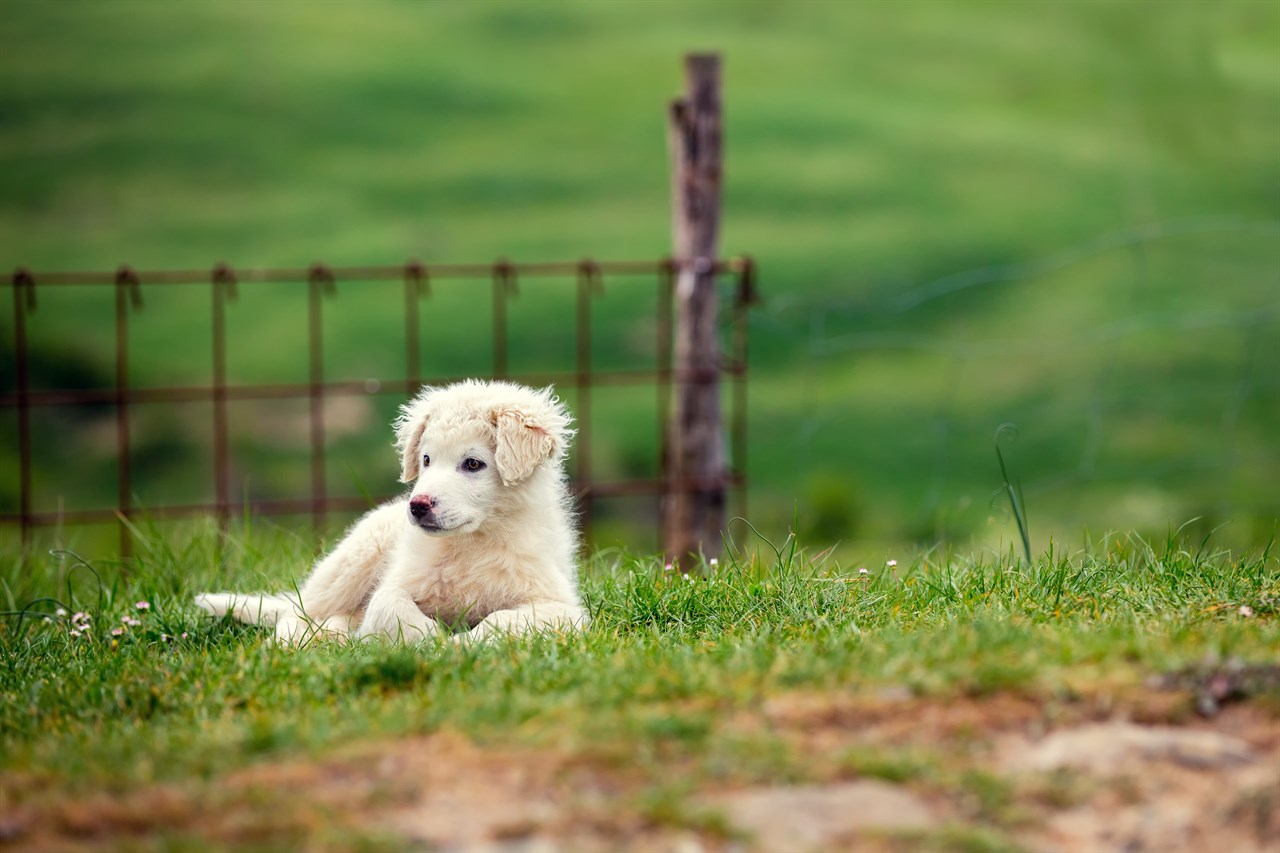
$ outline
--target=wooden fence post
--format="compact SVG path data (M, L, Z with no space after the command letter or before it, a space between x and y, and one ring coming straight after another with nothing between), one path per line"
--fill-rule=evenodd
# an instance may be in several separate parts
M719 54L692 54L685 57L686 93L669 105L669 139L672 162L673 234L675 258L689 262L679 270L675 291L674 396L667 442L667 491L663 503L664 550L686 570L699 553L711 558L720 552L725 507L726 463L719 394L720 355L717 328L718 305L715 286L721 191L721 62Z

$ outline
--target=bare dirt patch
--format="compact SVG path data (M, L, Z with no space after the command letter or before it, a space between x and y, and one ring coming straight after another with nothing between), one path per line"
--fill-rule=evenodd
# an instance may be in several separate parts
M1014 695L938 700L890 694L870 697L830 693L784 695L725 718L719 728L727 737L744 733L786 746L787 772L762 781L758 764L751 771L707 773L696 755L674 755L660 773L567 750L479 744L451 732L345 748L322 760L270 761L216 778L75 797L27 789L39 779L0 778L0 849L94 851L195 839L204 847L350 849L354 843L389 849L561 849L718 850L824 849L853 844L903 850L924 840L936 847L962 846L967 831L1033 850L1267 850L1280 835L1280 727L1271 711L1245 703L1228 707L1212 721L1184 715L1180 704L1104 700L1041 701ZM655 796L680 778L688 781L686 800L674 805Z
M771 850L819 848L854 841L866 833L919 832L935 828L938 823L931 807L919 797L899 786L875 780L858 780L824 785L759 787L717 795L706 799L707 804L724 812L729 825L743 831L761 848Z
M1275 850L1274 838L1280 837L1280 727L1270 709L1235 704L1210 721L1189 713L1195 697L1185 694L1102 696L1049 702L1009 695L939 702L898 697L874 698L821 694L778 697L735 724L770 726L802 755L812 756L818 773L831 778L847 771L887 776L930 802L935 821L993 829L1009 841L1032 850Z
M1056 731L1030 744L1020 737L1008 740L1000 750L999 767L1019 778L1033 781L1074 776L1084 793L1077 805L1043 814L1043 821L1023 834L1029 845L1041 849L1264 850L1280 836L1280 758L1262 731L1252 742L1209 729L1138 725L1119 721Z

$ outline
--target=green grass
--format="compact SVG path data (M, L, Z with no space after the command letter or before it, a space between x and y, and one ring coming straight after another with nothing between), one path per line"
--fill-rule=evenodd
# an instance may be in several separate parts
M726 158L723 251L757 256L766 303L753 313L750 461L753 517L780 529L799 504L806 519L824 515L823 541L974 545L1015 541L1012 525L989 510L1001 483L990 440L999 423L1017 422L1022 437L1009 462L1025 489L1034 548L1084 527L1135 529L1150 537L1195 517L1235 547L1259 547L1275 535L1278 412L1280 221L1280 12L1267 2L978 3L736 2L732 3L191 3L10 2L0 18L0 263L39 269L177 266L331 264L662 256L670 249L664 103L681 89L679 55L705 45L725 53ZM111 412L102 408L36 418L37 509L97 505L115 495ZM111 379L111 294L43 288L30 327L37 384L91 385ZM209 375L207 292L145 289L146 308L132 317L132 380L138 384L204 383ZM305 378L303 298L285 288L245 288L228 316L232 381L296 381ZM208 497L208 410L154 405L135 417L140 505ZM327 370L346 379L399 370L399 290L344 282L326 308ZM423 305L424 365L434 375L489 371L486 302L445 281ZM260 406L233 411L236 493L289 496L306 482L305 425L283 441ZM567 369L573 361L561 284L524 283L512 306L512 369ZM651 282L615 280L597 301L597 365L634 365L653 358L643 320L652 311ZM655 457L647 387L596 411L595 471L630 474ZM330 477L336 492L393 486L383 426L395 400L363 400L362 428L334 443ZM16 420L0 412L0 507L16 507ZM653 547L630 506L600 507L608 541ZM12 308L0 299L0 388L11 389Z
M1147 710L1150 676L1223 659L1274 665L1280 576L1276 558L1280 335L1280 11L1268 2L956 3L402 3L8 2L0 19L0 264L38 269L329 264L657 257L670 251L664 103L681 89L679 55L706 45L726 54L725 252L756 256L766 303L751 314L750 515L765 532L797 524L810 551L772 550L735 523L742 555L688 581L633 553L653 546L647 503L598 507L597 544L632 542L632 551L598 551L582 569L593 625L581 636L504 640L480 648L323 646L292 654L272 647L260 631L202 618L189 603L196 590L277 588L302 575L315 553L313 537L248 520L224 543L196 524L142 524L137 560L114 559L114 528L46 531L37 542L79 549L20 561L16 531L0 530L0 608L26 615L0 618L0 843L17 814L172 785L242 830L224 845L397 849L397 841L293 812L269 787L236 793L236 772L282 761L337 761L353 741L370 749L408 735L456 733L488 750L524 748L564 756L621 789L614 806L643 825L727 832L690 794L739 784L877 777L953 803L952 823L924 840L943 849L1003 849L1034 798L1071 800L1070 784L1029 793L958 757L966 742L815 745L769 709L816 695L872 714L886 695L919 707L1024 700L1055 714L1195 713L1187 695L1170 711ZM114 500L116 463L110 408L35 414L36 510L75 510ZM29 325L36 387L97 387L112 378L111 293L42 287ZM139 507L210 497L210 407L155 404L134 413L135 485ZM205 383L211 370L207 290L144 288L145 308L131 316L131 382L140 385ZM244 288L227 315L232 382L305 379L305 298L287 287ZM343 282L325 308L326 370L332 379L396 376L402 355L399 286ZM233 494L290 497L308 485L305 406L232 406ZM429 375L488 372L487 303L459 283L437 282L422 307L423 363ZM329 484L333 493L374 494L398 488L385 426L398 400L362 398L330 432ZM510 307L514 371L571 369L572 282L523 282ZM596 393L592 469L608 477L651 475L656 453L651 388ZM653 281L612 279L594 303L597 367L652 364ZM1020 429L1002 453L1023 498L1034 560L1025 565L992 440L1005 422ZM207 847L205 832L147 808L107 820L159 828L161 848ZM17 509L17 417L0 410L0 513ZM0 296L0 393L13 391L13 307ZM91 612L92 632L70 637L69 614ZM1137 531L1073 545L1081 529ZM1275 716L1275 693L1247 700Z
M848 773L949 792L969 803L973 825L1001 829L1010 796L1003 781L947 768L947 758L904 743L815 758L773 728L739 722L781 697L816 695L869 699L889 691L926 702L1010 696L1067 707L1104 694L1111 708L1142 692L1149 677L1219 659L1272 664L1280 637L1280 568L1273 554L1238 555L1169 541L1153 545L1136 537L1109 537L1079 551L1042 553L1028 566L1012 553L972 557L936 552L898 554L897 564L840 565L806 554L790 539L682 578L650 559L605 551L584 564L583 589L593 622L583 634L502 640L479 647L320 645L296 652L274 648L263 631L204 618L189 602L194 591L211 588L279 588L305 571L311 546L278 529L260 527L233 535L220 549L213 531L195 531L178 541L143 532L141 555L130 563L84 562L69 552L6 567L0 586L10 612L0 624L0 800L20 805L110 790L116 795L150 784L203 785L243 768L282 758L319 760L359 744L442 731L458 732L484 746L547 749L593 766L624 768L640 786L636 808L656 822L706 828L706 815L673 806L689 791L743 782L816 781ZM71 637L70 613L88 611L93 627L82 637ZM683 789L673 790L672 761L679 761Z

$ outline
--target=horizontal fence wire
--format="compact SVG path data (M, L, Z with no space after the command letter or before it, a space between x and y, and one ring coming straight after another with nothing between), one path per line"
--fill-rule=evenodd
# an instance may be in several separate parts
M645 261L593 261L426 265L415 260L399 265L257 269L220 264L207 270L137 270L125 265L113 271L35 272L22 267L12 275L15 380L13 390L0 393L0 408L17 411L18 511L0 511L0 525L18 525L25 549L38 527L119 521L121 554L132 553L131 519L174 519L214 516L224 530L232 517L247 514L270 516L309 514L318 529L331 512L359 512L395 495L332 496L326 478L325 400L332 397L416 393L423 383L444 384L472 377L443 375L423 367L418 302L435 280L482 279L492 288L492 377L576 390L577 446L572 484L583 523L589 531L597 499L648 495L660 500L675 490L733 489L745 514L746 454L747 307L756 302L755 265L749 257L712 261L715 274L734 278L735 288L721 364L713 371L681 370L671 362L674 278L696 261L670 258ZM118 478L115 505L80 509L50 509L34 507L31 414L34 409L67 406L113 406ZM38 310L37 292L45 287L84 286L114 287L114 378L111 387L31 388L27 317ZM145 403L212 403L212 501L135 504L131 409ZM129 312L142 307L144 286L210 286L212 366L208 383L131 388L129 366ZM231 499L228 403L234 400L307 400L310 493L289 498ZM405 376L349 381L325 379L323 326L325 298L333 295L339 282L403 281ZM266 282L307 286L307 382L229 384L227 306L238 298L240 288ZM723 375L733 383L729 423L731 450L730 468L712 482L671 480L665 471L666 434L672 384L718 380ZM592 473L592 388L654 384L659 430L657 476L598 481ZM574 367L563 371L519 371L510 364L507 304L522 279L575 278ZM613 277L649 277L656 282L655 365L652 369L596 370L592 359L592 300Z

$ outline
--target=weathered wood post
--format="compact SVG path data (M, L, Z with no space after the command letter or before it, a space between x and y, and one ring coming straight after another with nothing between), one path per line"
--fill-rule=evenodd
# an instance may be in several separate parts
M685 57L686 93L669 105L669 137L672 162L673 236L675 258L686 262L679 271L675 289L675 315L673 404L668 428L666 492L663 509L666 554L686 569L699 552L709 558L719 554L724 521L726 460L720 408L719 363L715 277L721 197L721 60L719 54L692 54Z

